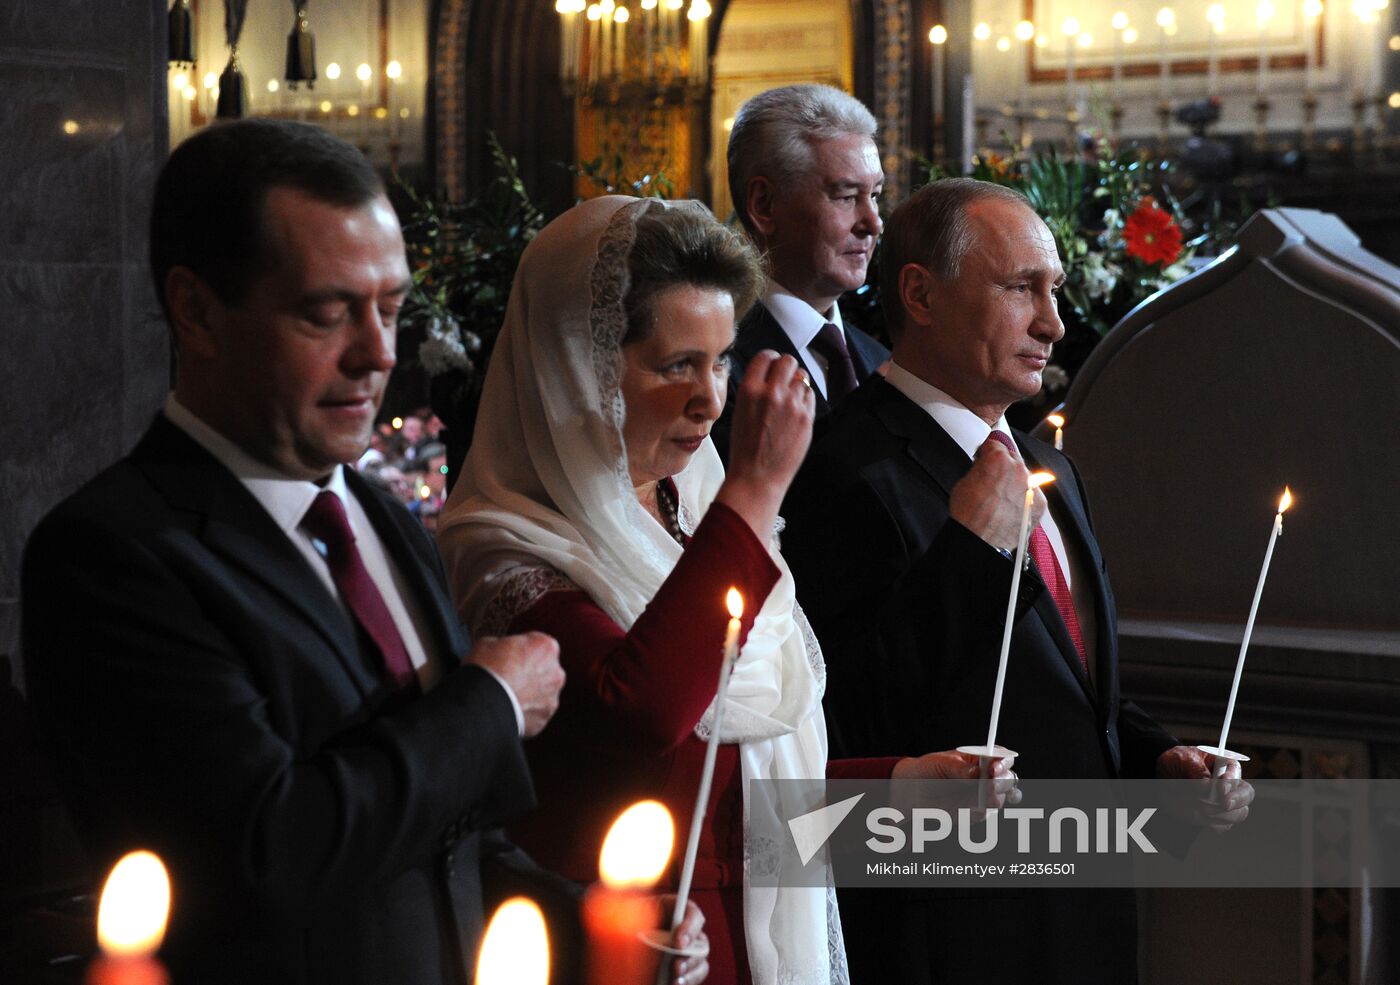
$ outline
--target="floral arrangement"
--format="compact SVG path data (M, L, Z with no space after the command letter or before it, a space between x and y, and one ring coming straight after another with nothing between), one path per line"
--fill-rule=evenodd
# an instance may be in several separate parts
M412 272L412 286L399 315L399 332L418 336L417 360L431 377L430 400L434 411L455 436L469 437L487 362L504 319L511 284L522 252L544 224L544 216L532 202L520 178L516 160L505 153L493 135L488 136L498 175L478 196L464 203L443 203L400 186L415 210L404 226Z

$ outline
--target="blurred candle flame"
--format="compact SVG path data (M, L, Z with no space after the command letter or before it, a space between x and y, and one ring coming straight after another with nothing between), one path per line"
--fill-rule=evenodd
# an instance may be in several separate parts
M599 869L602 882L611 890L651 888L661 876L669 862L674 840L674 825L668 809L658 801L648 800L635 804L622 813L612 825L604 841L600 855Z
M735 619L741 618L744 610L744 600L742 594L735 588L731 587L726 594L726 604L731 617Z
M482 943L475 979L477 985L545 985L549 976L549 950L547 930L542 912L534 902L524 897L515 897L502 904L491 918Z
M170 904L170 883L165 867L157 856L147 850L126 854L114 867L104 885L99 906L97 928L99 944L108 957L131 958L150 956L159 948L165 933Z
M1033 489L1038 488L1055 481L1055 475L1051 472L1032 472L1028 478L1028 487Z
M1063 428L1065 423L1065 419L1063 416L1056 414L1050 414L1046 419L1048 423L1057 428Z
M1290 488L1286 486L1283 494L1279 502L1278 513L1281 514L1288 510L1292 504L1293 500Z

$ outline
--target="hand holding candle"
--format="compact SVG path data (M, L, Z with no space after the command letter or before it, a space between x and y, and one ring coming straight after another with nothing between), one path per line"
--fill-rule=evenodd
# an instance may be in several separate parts
M1249 612L1237 661L1230 693L1218 743L1216 747L1202 745L1197 748L1216 756L1215 777L1223 776L1231 760L1247 761L1248 757L1230 751L1227 747L1227 740L1235 709L1238 691L1260 601L1277 539L1281 535L1283 515L1292 504L1291 490L1286 486L1280 501L1270 535L1262 567Z
M998 758L1014 758L1018 753L997 745L996 741L1011 639L1022 571L1024 567L1031 526L1031 520L1037 489L1055 480L1055 476L1048 472L1036 472L1028 476L1017 546L1013 559L1013 572L1005 620L987 738L984 746L961 746L958 751L977 756L988 762Z
M86 985L168 985L168 975L154 956L164 938L170 903L170 886L168 876L160 859L150 852L138 851L124 856L113 869L104 886L99 905L97 931L103 955L88 968Z

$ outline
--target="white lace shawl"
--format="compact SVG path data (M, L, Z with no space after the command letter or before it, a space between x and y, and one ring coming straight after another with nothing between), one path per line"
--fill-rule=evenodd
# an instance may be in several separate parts
M682 549L640 504L631 486L622 436L621 343L626 327L627 262L638 217L656 208L704 209L702 205L608 196L580 204L546 227L525 250L489 369L470 453L439 522L438 536L460 614L474 630L542 588L557 573L583 591L621 626L629 629L675 566ZM739 745L746 820L777 805L752 802L749 780L824 777L827 745L820 701L826 679L819 649L796 602L791 575L776 549L771 551L782 577L760 609L731 676L720 740ZM745 877L744 898L746 938L755 985L846 985L848 980L833 889L756 887ZM723 469L708 439L674 480L684 515L702 518L723 481ZM704 738L714 724L713 703L694 728ZM675 819L683 832L691 818Z

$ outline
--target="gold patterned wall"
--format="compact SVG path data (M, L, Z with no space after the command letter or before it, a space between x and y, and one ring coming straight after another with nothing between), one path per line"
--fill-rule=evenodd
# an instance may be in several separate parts
M578 105L575 110L577 160L587 162L602 158L604 174L611 176L617 163L623 177L635 181L647 175L663 174L672 183L677 197L689 197L696 184L691 165L691 118L694 110L688 105L664 105L660 107L644 103L636 105ZM577 195L586 198L604 194L605 190L592 181L581 177L577 183Z
M727 186L726 147L732 120L743 102L768 88L800 82L824 83L852 91L852 31L850 5L842 0L731 0L723 23L715 56L711 118L711 151L709 166L712 179L712 208L721 219L731 214L733 207Z

